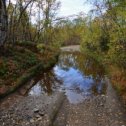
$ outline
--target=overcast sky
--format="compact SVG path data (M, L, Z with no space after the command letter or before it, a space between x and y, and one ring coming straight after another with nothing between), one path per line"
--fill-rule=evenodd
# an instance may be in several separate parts
M88 12L91 8L91 7L86 1L88 0L60 0L61 2L61 6L59 14L61 16L66 16L74 14L78 14L80 12L88 13Z
M57 16L60 17L68 16L76 14L74 15L76 15L80 13L80 12L84 12L82 13L87 14L90 9L91 9L91 4L90 6L88 2L87 4L87 0L56 0L61 2L61 6L58 12L57 11ZM32 17L32 21L33 23L36 22L36 17ZM14 3L17 1L15 0L10 0Z
M83 12L87 14L90 9L91 9L91 5L89 5L86 1L88 0L56 0L61 2L61 7L58 13L59 16L66 16L70 15L77 14L80 12ZM14 3L15 3L16 0L10 0Z

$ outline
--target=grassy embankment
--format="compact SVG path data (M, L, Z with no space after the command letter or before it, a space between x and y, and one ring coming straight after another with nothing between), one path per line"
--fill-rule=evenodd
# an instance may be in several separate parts
M113 86L116 90L119 95L121 96L121 100L123 100L123 101L126 106L126 70L122 68L118 67L118 66L113 64L112 66L112 64L107 68L108 70L108 74L110 78L111 82Z
M121 65L120 61L116 62L114 60L110 59L108 55L104 53L98 53L100 54L93 52L91 52L87 50L85 50L82 48L81 47L81 51L87 54L92 57L99 62L102 63L106 70L106 72L108 76L109 77L112 84L114 88L115 88L121 99L124 103L126 106L126 70L124 66L125 65Z
M6 46L5 47L3 50L0 50L0 98L1 98L7 95L12 92L13 92L18 88L24 84L28 81L34 76L48 69L53 66L56 62L58 57L58 54L59 50L53 48L47 47L46 47L43 45L37 47L37 45L30 43L26 42L28 43L19 43L12 47L12 45Z

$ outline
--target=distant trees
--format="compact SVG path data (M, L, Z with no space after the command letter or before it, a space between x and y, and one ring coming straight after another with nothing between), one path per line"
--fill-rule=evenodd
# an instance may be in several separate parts
M56 0L42 0L42 1L40 0L38 3L39 12L38 15L38 20L39 36L39 41L43 41L46 44L52 43L53 37L52 39L53 35L53 31L54 33L53 28L54 24L52 23L54 23L53 20L55 20L57 13L57 11L60 7L60 2Z
M19 0L15 1L15 4L10 1L12 0L10 0L7 7L8 17L8 37L9 43L15 43L17 41L25 41L29 40L30 42L31 38L31 30L29 30L33 27L32 26L30 22L30 17L31 15L29 11L28 13L28 9L31 4L34 3L34 0L24 1L26 0Z
M55 33L58 35L55 37L57 41L58 42L62 45L76 45L80 44L81 40L82 42L82 37L84 33L85 19L84 15L79 15L81 14L74 16L76 15L73 15L69 16L63 19L58 20L55 25L54 30L55 28Z
M92 9L88 15L80 14L76 15L76 17L69 16L64 18L57 18L57 12L60 7L60 2L56 0L8 0L7 4L4 0L0 0L0 45L4 44L6 39L8 43L14 44L17 42L30 42L41 43L47 45L51 45L59 47L60 45L81 44L82 49L96 54L102 54L109 58L115 62L119 62L124 65L126 64L126 1L122 0L93 0L94 9ZM7 22L7 16L8 18L8 23Z
M6 10L8 18L7 36L6 38L7 42L7 43L14 44L17 42L25 42L27 41L32 42L36 42L44 44L48 44L58 46L62 45L75 44L79 44L81 40L81 36L83 29L82 24L84 24L83 21L83 17L79 16L75 19L69 20L69 16L68 19L61 18L57 18L57 13L61 5L59 1L55 0L8 0L6 3Z
M122 65L120 66L125 66L126 62L126 1L118 0L105 0L101 1L95 0L94 4L95 8L92 12L93 15L95 12L95 15L91 20L89 20L87 24L86 23L85 33L83 37L83 41L81 43L82 48L90 51L93 53L102 54L107 54L104 56L106 56L114 62L120 64ZM89 19L90 19L90 15L89 14Z
M13 44L16 42L27 41L38 42L48 44L52 42L53 32L54 34L53 27L53 19L54 21L56 17L55 17L60 6L60 2L59 2L56 0L8 0L5 4L5 0L0 0L0 40L0 44L3 44L5 40L5 37L7 42ZM8 28L7 25L7 21L8 23ZM7 19L8 16L8 21Z
M57 18L57 12L60 7L60 2L56 0L8 0L6 3L6 11L8 18L8 27L6 27L6 39L7 43L14 44L17 42L25 42L29 41L30 42L36 42L44 44L48 44L58 46L62 45L75 44L79 44L81 40L81 34L82 36L84 21L84 17L80 15L78 15L76 19L63 18ZM6 21L7 23L7 18Z

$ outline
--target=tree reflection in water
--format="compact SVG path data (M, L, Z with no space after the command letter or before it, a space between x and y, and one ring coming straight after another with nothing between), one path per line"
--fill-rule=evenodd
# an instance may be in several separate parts
M73 103L80 102L86 98L94 96L100 94L104 94L106 90L105 77L105 71L103 66L92 58L83 54L79 52L65 52L61 54L59 58L59 61L55 67L51 70L43 74L43 75L36 85L31 89L30 94L33 94L33 96L36 89L39 90L35 92L40 92L39 94L46 92L47 94L51 94L52 92L57 90L64 91L66 95L70 102L75 102Z
M53 92L54 91L60 86L61 83L62 85L62 81L57 78L54 74L53 70L49 70L51 71L48 71L44 73L40 76L35 78L34 80L36 84L34 84L34 85L28 93L30 95L40 95L44 93L49 94L47 95L51 95Z

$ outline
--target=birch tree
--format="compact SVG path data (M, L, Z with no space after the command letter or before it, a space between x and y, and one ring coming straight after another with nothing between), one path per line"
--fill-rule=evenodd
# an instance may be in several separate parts
M7 20L6 7L6 0L0 0L0 46L3 46L4 45L7 33Z

